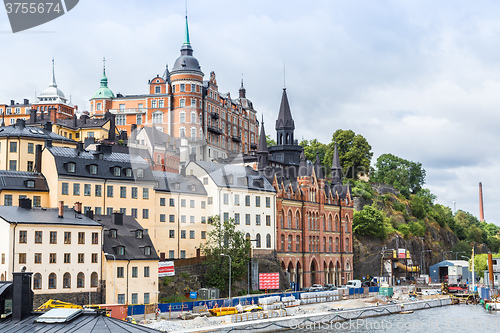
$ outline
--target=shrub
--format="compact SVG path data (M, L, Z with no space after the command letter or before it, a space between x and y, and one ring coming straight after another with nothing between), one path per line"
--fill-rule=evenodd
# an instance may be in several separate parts
M398 232L400 232L406 239L409 236L410 232L410 228L408 224L405 224L403 223L398 226Z
M386 236L384 223L386 218L383 213L379 210L372 206L364 206L362 210L354 213L353 222L353 231L358 234L373 237L379 238L383 238Z
M175 280L173 278L169 276L165 276L163 279L163 285L166 286Z

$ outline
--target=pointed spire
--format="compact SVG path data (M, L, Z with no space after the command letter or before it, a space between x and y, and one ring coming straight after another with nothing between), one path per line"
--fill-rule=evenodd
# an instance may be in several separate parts
M246 89L244 88L243 79L243 73L242 75L241 82L241 86L239 90L239 98L246 98Z
M107 77L106 76L105 67L105 63L106 61L104 56L103 59L103 75L100 82L101 82L101 87L107 87L108 81Z
M304 152L302 151L300 155L300 159L298 176L301 177L308 176L308 171L307 160L306 160Z
M323 179L324 177L323 169L322 166L319 155L318 151L316 151L316 158L314 166L315 170L316 176L318 179Z
M49 86L49 87L53 87L57 88L57 86L55 76L55 70L54 57L52 60L52 73L51 82Z
M262 115L261 129L259 137L258 150L258 152L268 152L267 141L264 126L264 122L263 117Z
M342 169L339 158L338 151L337 143L335 142L334 154L333 157L331 170L332 172L332 185L335 184L342 184Z
M288 100L286 90L284 87L283 91L281 103L278 117L275 128L277 130L281 129L285 129L294 130L295 128L294 121L292 117Z
M186 14L185 21L186 19L185 30L184 45L190 45L189 31L188 24L187 11Z

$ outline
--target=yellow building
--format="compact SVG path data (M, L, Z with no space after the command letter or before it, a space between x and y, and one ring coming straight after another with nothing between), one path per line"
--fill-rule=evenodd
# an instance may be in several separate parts
M49 189L46 181L43 175L38 173L14 171L10 171L0 170L0 205L9 206L17 206L20 198L27 198L31 199L34 207L47 207L48 205Z
M113 213L113 215L97 215L93 218L104 226L103 249L103 284L106 284L104 303L133 304L146 304L158 302L158 257L149 235L133 217L124 215L120 213Z
M35 171L36 159L36 146L44 144L46 140L51 140L54 147L76 147L76 142L52 132L52 128L49 123L43 128L38 128L26 127L24 120L18 120L16 124L10 126L0 127L0 170L21 171L26 171L31 172Z

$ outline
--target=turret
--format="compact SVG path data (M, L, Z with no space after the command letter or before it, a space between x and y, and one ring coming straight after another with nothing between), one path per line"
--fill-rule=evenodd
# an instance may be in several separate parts
M264 122L262 118L259 140L257 153L258 159L258 170L262 170L266 168L268 166L269 154L267 146L266 133L265 135Z
M342 169L339 158L337 144L335 141L334 155L333 156L331 171L332 171L332 185L341 184L342 184Z
M292 118L289 104L285 88L284 88L278 117L275 128L277 132L277 145L294 145L294 131L295 127L293 118Z

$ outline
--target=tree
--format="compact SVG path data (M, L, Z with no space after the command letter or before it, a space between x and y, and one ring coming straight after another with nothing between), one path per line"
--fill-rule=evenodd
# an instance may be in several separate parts
M304 154L306 159L314 163L316 159L316 153L318 153L321 162L326 169L327 166L330 171L330 166L324 165L325 157L328 152L329 146L320 142L316 139L310 141L306 140L302 140L299 145L302 146L304 150Z
M275 140L270 137L270 135L266 135L266 139L267 145L268 147L273 146L275 146L277 144Z
M358 134L351 130L345 130L339 129L332 135L332 142L328 146L328 150L323 161L326 168L329 170L332 164L335 142L337 143L339 158L345 177L356 178L361 173L368 174L370 169L371 159L373 155L371 151L372 148L367 141L362 135Z
M208 266L205 278L208 285L219 288L221 290L228 290L229 279L229 259L221 254L225 254L231 257L231 274L233 282L241 279L246 276L250 250L251 248L249 240L246 240L243 232L235 230L234 218L227 221L221 222L219 216L212 217L212 229L208 234L207 242L201 245L202 253L207 256L207 260L205 264Z
M408 198L410 193L413 194L417 194L422 188L422 186L425 182L426 173L420 162L412 162L391 154L383 154L378 158L375 166L376 170L372 177L377 182L392 185ZM428 198L432 201L435 200L435 196ZM423 193L424 197L432 193Z
M354 211L353 222L353 232L362 235L378 238L383 238L386 236L385 231L385 217L383 213L379 210L372 206L367 205L360 211Z
M484 253L485 254L476 254L474 257L474 268L476 275L476 277L483 277L484 273L484 271L488 269L488 254ZM496 253L497 254L493 253L493 258L497 258L500 257L500 254ZM469 262L471 263L470 259Z

